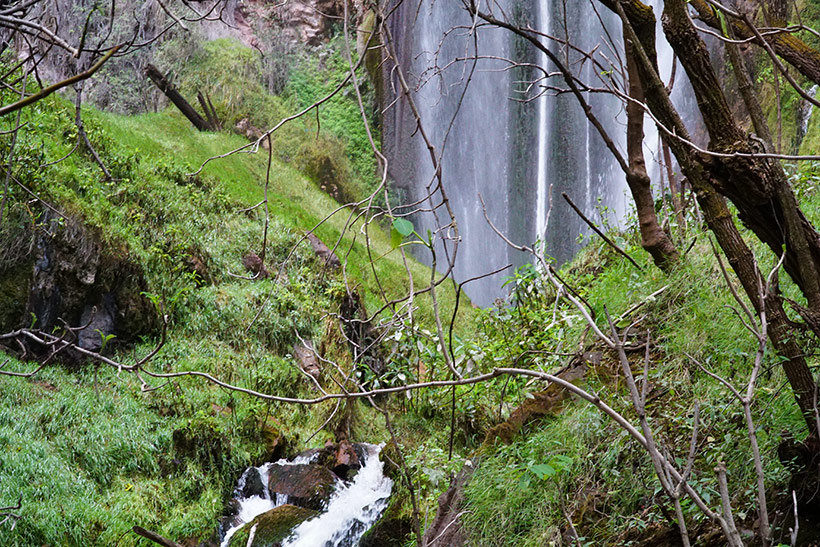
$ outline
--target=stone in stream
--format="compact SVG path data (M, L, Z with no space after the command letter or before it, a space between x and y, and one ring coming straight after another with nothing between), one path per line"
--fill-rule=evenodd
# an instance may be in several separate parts
M256 526L252 547L281 547L282 541L288 537L292 529L302 522L316 515L318 511L287 504L270 510L256 517L236 532L230 539L229 547L246 547L251 530Z
M335 452L332 470L337 476L345 480L350 480L357 470L361 468L360 458L353 444L346 440L341 440L336 447Z
M241 492L242 498L248 498L253 496L264 497L264 487L260 473L258 469L254 467L250 467L246 473L244 485Z
M288 495L288 501L298 506L316 510L322 510L336 487L337 478L330 470L319 465L311 464L299 464L293 465L273 464L269 470L269 489L273 499L274 493Z

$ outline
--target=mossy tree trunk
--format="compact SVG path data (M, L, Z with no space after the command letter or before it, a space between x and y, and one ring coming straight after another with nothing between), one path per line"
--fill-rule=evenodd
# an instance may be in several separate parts
M818 243L817 233L801 212L779 164L773 160L750 156L725 158L701 153L688 144L692 141L658 74L654 37L655 18L653 11L638 0L625 0L620 3L600 0L625 19L625 40L641 46L634 48L636 67L644 87L649 108L662 124L681 138L669 138L668 143L696 194L706 221L737 275L747 295L757 311L766 310L769 336L775 349L784 359L783 367L810 432L815 430L813 398L815 384L800 347L795 343L791 325L783 308L782 299L773 293L760 297L761 275L753 254L740 235L724 197L732 199L743 222L778 255L787 252L784 266L806 296L809 308L803 315L816 333L820 333L814 314L820 312L820 294L816 291L820 272L820 254L812 248ZM664 31L692 83L710 138L710 150L726 154L737 152L752 154L755 150L749 137L735 124L704 44L689 20L685 0L666 0L664 16Z
M642 246L652 257L656 265L662 269L666 269L679 260L680 254L668 235L659 225L651 188L651 180L648 174L643 152L644 130L644 111L640 104L644 102L644 92L638 72L631 42L626 40L625 45L627 63L629 94L633 100L626 105L627 121L627 156L629 169L626 175L626 181L636 206Z

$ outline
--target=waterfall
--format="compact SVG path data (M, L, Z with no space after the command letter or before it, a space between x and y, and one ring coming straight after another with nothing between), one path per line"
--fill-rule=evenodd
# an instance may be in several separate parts
M536 229L532 237L542 239L544 252L560 263L570 259L577 249L579 235L587 233L588 229L560 196L565 192L587 216L597 221L616 222L622 217L625 209L625 184L624 177L597 131L589 122L575 98L569 94L559 95L548 93L538 98L539 108L538 188L539 206L536 212ZM596 48L614 59L608 39L621 40L616 17L604 9L599 11L610 37L587 3L556 0L539 0L538 28L552 36L569 39L571 43L587 51ZM617 146L625 151L624 137L625 115L618 100L610 96L585 92L584 98ZM552 42L550 49L585 82L602 87L601 78L608 79L607 71L595 66L577 51ZM548 84L555 87L564 87L563 79L553 75ZM548 66L546 54L539 59L541 65Z
M538 122L537 177L536 227L535 235L538 240L542 240L546 233L546 229L549 223L549 215L551 211L552 197L550 190L547 168L548 143L549 105L545 97L538 101ZM539 0L539 10L538 15L539 27L547 29L551 28L550 0ZM541 66L547 66L548 62L547 55L542 52L539 57ZM542 241L542 249L547 245Z
M378 457L379 447L370 445L368 454L364 464L350 484L339 487L329 501L326 511L314 518L304 522L295 528L290 538L283 543L283 547L352 547L357 545L364 534L378 519L387 506L392 487L392 481L383 474L383 464Z
M808 132L809 128L809 124L814 108L814 104L805 100L800 103L798 119L799 123L797 139L799 143L804 139ZM818 85L814 84L808 91L808 95L813 99L817 96Z
M624 175L602 139L586 118L575 97L546 90L544 86L565 87L563 80L553 73L546 82L531 64L552 68L546 55L506 30L479 25L475 28L460 2L439 0L400 3L389 22L400 67L407 75L427 136L441 154L442 180L457 222L459 239L453 277L459 282L481 275L507 264L520 265L531 258L510 249L487 224L477 195L483 196L490 220L513 242L529 246L541 240L544 252L560 264L573 256L588 228L560 197L565 192L593 221L619 229L630 205ZM623 59L621 26L617 16L598 4L597 15L589 3L560 0L496 0L481 3L483 9L520 26L533 28L589 51L595 50L602 66L596 66L578 51L551 40L550 51L564 59L580 80L602 88L607 78L620 78L616 70L606 69ZM447 258L456 250L453 228L435 231L448 221L438 193L432 201L424 200L428 189L437 187L428 150L419 133L415 116L398 92L386 100L383 141L394 186L404 193L405 203L423 203L412 219L422 235L429 229L437 237L436 268L444 272ZM611 95L584 91L585 99L624 157L626 116L622 103ZM706 140L694 96L682 67L676 67L672 99L696 143L704 144ZM648 114L645 123L645 160L659 197L665 192L658 131ZM486 306L502 295L503 276L513 273L509 271L471 283L464 288L475 304ZM662 79L670 82L674 55L657 24L657 47ZM394 71L389 70L388 89L400 90ZM477 71L467 85L471 57L477 57ZM659 19L663 0L649 0ZM416 254L431 265L429 250L423 250ZM523 63L511 68L504 58ZM705 38L713 51L718 49Z
M419 233L436 235L436 268L444 272L448 258L456 253L454 275L457 282L479 276L507 264L519 266L531 258L508 247L487 223L478 195L486 202L488 216L498 230L516 243L530 246L541 239L546 253L562 263L576 253L578 236L587 230L582 222L559 197L565 191L590 217L618 219L625 208L623 176L573 97L546 92L543 85L564 86L556 77L527 86L538 77L531 64L545 65L546 56L507 30L481 26L475 29L460 2L445 1L401 3L390 22L399 64L410 81L426 134L441 156L442 180L458 226L458 246L453 227L440 228L450 222L437 193L432 200L423 200L436 183L428 151L417 130L415 118L404 100L398 100L385 112L384 145L390 161L390 173L395 185L405 193L405 203L421 202L423 210L412 217ZM554 35L564 35L563 22L567 21L572 42L589 49L605 41L603 29L585 3L556 0L497 0L485 8L520 25L543 29ZM620 103L612 97L587 92L587 99L615 139L622 139L625 120ZM513 274L511 270L471 282L464 288L475 304L486 306L502 295L503 277ZM571 49L567 57L585 80L596 77L594 66ZM430 252L423 249L417 256L430 263ZM531 65L511 67L506 58ZM399 89L394 73L387 88ZM605 10L599 10L610 23L616 17ZM567 55L566 51L553 45L557 54ZM470 73L475 56L475 73Z
M500 231L508 233L511 228L510 191L511 108L508 103L511 92L511 76L504 61L487 58L479 59L473 72L472 61L463 59L476 55L470 18L459 2L450 0L432 2L425 0L416 14L417 2L403 2L390 21L402 67L416 89L414 98L421 112L425 129L442 160L442 176L450 206L455 214L460 241L456 245L454 228L439 228L449 222L439 194L420 204L428 211L414 216L414 221L421 235L430 230L437 240L437 268L443 272L448 258L456 253L455 275L459 282L512 262L521 263L495 234L486 222L478 197L479 193L487 205L489 215ZM417 122L403 100L386 112L385 139L392 179L407 193L407 203L422 200L430 186L435 187L434 170L425 144L415 130ZM501 29L481 29L478 33L478 56L506 58L511 54L509 33ZM473 282L465 288L476 302L487 305L498 295L501 282L498 276ZM424 251L418 255L430 263L430 252ZM398 86L394 79L388 86Z

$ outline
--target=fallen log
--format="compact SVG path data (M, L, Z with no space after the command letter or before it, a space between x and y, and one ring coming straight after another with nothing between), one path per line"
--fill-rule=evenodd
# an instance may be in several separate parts
M132 530L137 534L158 544L164 547L182 547L181 545L173 541L163 537L149 530L143 528L139 526L133 526Z
M198 130L203 131L215 130L210 123L196 111L182 96L160 71L153 64L148 64L145 69L145 74L187 118Z

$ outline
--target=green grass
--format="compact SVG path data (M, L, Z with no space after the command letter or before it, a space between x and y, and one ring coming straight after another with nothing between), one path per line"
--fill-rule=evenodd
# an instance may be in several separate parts
M319 109L323 133L317 138L311 121L293 121L274 137L269 192L271 219L268 242L269 269L280 278L243 281L242 255L261 251L263 209L238 213L264 199L267 151L235 154L209 163L197 177L187 177L206 159L247 144L246 138L226 133L199 133L174 110L128 117L87 109L84 113L89 136L116 180L106 182L89 156L81 151L50 167L41 166L69 153L76 138L71 104L55 96L24 111L15 172L32 190L98 232L108 248L140 265L151 292L164 302L171 321L168 343L149 366L158 371L199 370L255 390L295 397L316 396L289 354L297 333L323 343L347 366L326 314L337 310L346 285L360 289L370 312L409 287L404 264L378 221L364 235L362 219L347 209L326 218L339 205L317 185L325 155L334 172L359 192L371 182L372 162L354 98L349 92ZM0 506L23 498L17 527L0 526L0 543L7 545L137 545L137 537L127 531L136 523L178 540L210 536L240 469L263 456L260 420L277 427L296 451L335 410L331 402L300 410L235 394L194 379L180 379L145 394L134 377L108 369L54 367L32 379L6 378L0 383ZM685 454L692 422L692 401L702 401L702 440L694 481L714 499L712 470L718 458L727 458L736 509L747 512L753 503L745 437L737 432L741 408L684 356L686 351L739 385L746 378L756 344L728 307L735 305L702 233L679 268L666 274L651 265L632 228L618 238L644 268L640 271L594 240L562 273L591 305L602 328L606 309L614 318L665 286L669 287L634 314L657 342L649 377L657 396L650 405L651 422L678 457ZM569 513L591 546L619 541L625 531L663 521L654 496L658 485L641 450L591 406L573 400L560 415L526 427L511 445L483 449L479 469L467 489L465 524L474 545L544 545L558 538ZM481 445L484 434L542 385L519 378L456 389L454 458L448 458L451 391L431 390L378 401L391 411L425 512L432 512L449 476ZM575 309L554 306L554 293L534 285L535 270L521 269L514 281L521 285L517 306L476 311L463 301L453 344L458 364L481 372L508 365L554 370L564 365L584 334L584 323ZM239 44L222 40L193 51L190 71L177 80L185 93L209 89L227 125L246 117L265 128L329 90L346 71L337 41L293 65L285 98L268 95L259 81L259 59ZM360 377L371 386L448 376L434 332L430 297L414 299L416 324L394 329L385 344L389 371L383 378ZM768 355L756 409L769 486L781 487L786 473L773 454L783 428L800 436L802 423L774 356ZM387 441L383 418L365 403L350 403L355 440ZM324 272L307 243L298 240L323 220L316 233L345 259L344 273ZM794 173L794 184L811 220L818 221L817 165L805 165ZM608 374L589 375L585 385L631 417L623 387ZM12 208L21 226L38 225L37 213L26 208L26 196L15 188ZM205 262L210 279L204 284L183 267L191 254ZM122 360L146 353L157 340L145 339L117 354ZM454 303L449 283L438 291L442 317L448 318ZM417 290L429 281L430 270L409 259ZM780 285L786 296L799 297L785 274ZM768 251L754 244L765 269L773 262ZM174 442L175 436L196 439L194 451ZM547 478L534 472L546 463L558 471ZM315 447L331 436L332 425L310 442ZM225 74L244 74L243 86L224 79ZM12 371L30 367L12 360Z
M713 470L718 461L726 461L734 508L741 514L753 514L755 478L742 420L742 408L721 385L705 375L684 355L688 353L739 387L746 385L757 342L738 320L731 307L736 306L705 238L702 234L681 266L667 274L649 265L632 232L623 239L628 251L646 267L640 271L599 242L592 242L563 272L564 278L584 296L596 312L598 326L605 328L605 308L614 318L664 286L669 286L630 317L641 318L637 330L650 330L655 347L650 368L650 422L661 440L685 461L692 426L694 401L701 404L701 432L693 483L717 507L716 483ZM524 429L511 445L489 448L466 491L466 525L473 545L544 545L558 540L570 514L586 545L614 545L623 543L626 534L666 520L658 508L664 497L656 493L660 487L644 451L617 426L584 401L573 401L559 416L543 420ZM537 331L534 326L550 324L554 316L553 299L548 290L547 298L524 297L518 310L498 310L482 319L482 340L478 342L493 360L505 359L548 370L562 366L567 359L538 354L545 351L575 351L584 324L575 309L559 307L559 320L551 331ZM754 412L769 488L784 488L789 474L777 459L776 448L785 429L800 438L806 430L776 357L769 351L758 389ZM604 350L605 371L586 376L585 387L635 421L623 381L614 380L619 374L615 356ZM572 457L573 463L550 478L520 482L530 467L549 462L557 454ZM508 401L513 408L540 385L510 382ZM761 244L752 244L765 272L773 260ZM805 208L812 211L818 202L817 192L807 189L803 194ZM691 523L705 520L689 502L684 508ZM787 276L781 274L781 287L787 295L796 290ZM593 343L593 334L587 335L587 347Z
M99 235L108 251L136 263L145 276L149 292L163 303L171 321L167 344L148 366L157 371L196 370L210 373L238 385L284 396L316 396L289 354L298 334L321 342L328 334L326 313L336 311L346 283L362 293L370 313L380 307L383 289L388 298L401 296L408 286L403 261L377 222L368 227L370 254L365 246L361 220L345 210L325 220L316 233L331 246L341 237L337 254L345 259L345 274L324 271L306 241L294 249L302 235L325 219L339 205L274 148L269 191L271 219L267 245L269 270L282 276L253 282L234 277L245 273L240 259L249 251L260 252L264 210L237 212L263 200L268 154L238 154L210 163L197 178L186 176L208 158L246 144L245 138L225 133L199 133L179 114L169 111L128 117L85 109L84 116L89 137L115 179L107 182L88 154L80 150L57 164L42 166L70 153L76 138L71 104L53 96L25 110L15 156L15 175L34 192ZM130 526L140 525L176 539L209 537L241 470L261 457L264 449L259 424L264 418L282 432L293 450L299 450L334 411L331 402L296 411L292 407L233 394L198 379L180 379L151 392L141 393L137 379L106 368L71 370L52 365L34 379L5 379L0 384L0 503L13 503L22 494L21 518L14 529L0 525L0 543L7 545L138 545ZM59 223L43 226L36 208L26 207L27 196L17 187L11 195L15 224L3 226L3 239L25 229L60 229ZM382 419L371 408L356 402L355 438L375 442L388 440ZM172 439L177 431L192 431L204 451L183 453ZM127 361L150 350L157 341L145 338L133 348L114 347L116 357ZM432 307L428 296L415 298L415 320L431 328ZM207 267L209 280L196 279L184 266L188 256L198 256ZM444 314L453 306L453 292L447 285L437 292ZM418 286L430 279L429 269L409 259ZM473 311L462 301L466 314L457 322L457 332L465 331ZM321 445L332 433L322 432L310 445ZM21 372L31 366L13 361L8 367ZM8 141L2 141L0 152L8 154Z

